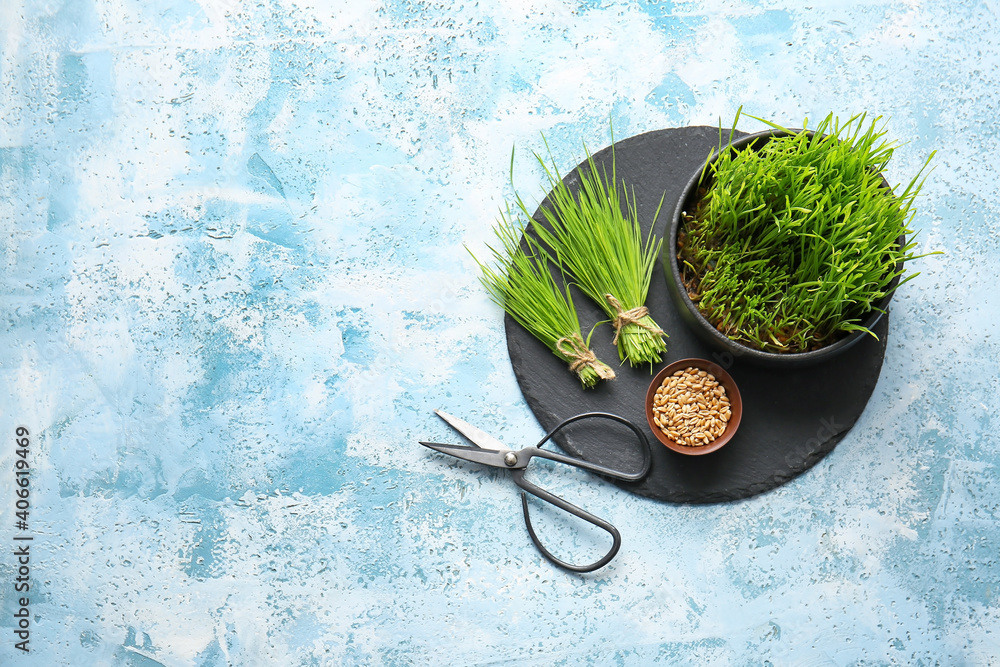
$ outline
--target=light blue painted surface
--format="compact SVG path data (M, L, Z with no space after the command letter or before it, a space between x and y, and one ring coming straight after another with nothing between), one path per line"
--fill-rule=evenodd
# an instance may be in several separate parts
M998 183L1000 43L996 2L761 0L458 3L192 0L6 0L0 7L0 274L2 443L0 663L42 665L598 664L779 665L1000 665L1000 494L995 414L998 408ZM566 491L620 526L626 545L613 564L587 579L568 575L541 561L524 534L512 488L488 472L429 456L416 440L452 438L430 411L442 406L518 443L536 440L540 429L521 397L507 358L501 314L485 297L463 244L481 250L504 197L511 145L518 145L517 185L529 197L542 196L529 156L544 131L563 166L606 144L609 114L619 136L731 118L739 107L783 123L866 110L885 115L900 147L889 179L908 180L932 149L939 153L917 216L923 250L943 249L895 299L886 364L868 410L831 456L793 483L749 501L706 507L669 506L599 485ZM27 659L13 649L13 428L19 423L33 429L31 648Z

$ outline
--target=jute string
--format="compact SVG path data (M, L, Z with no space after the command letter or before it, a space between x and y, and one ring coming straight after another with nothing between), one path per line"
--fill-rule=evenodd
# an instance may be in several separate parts
M616 315L612 323L615 329L615 334L612 343L617 345L621 331L627 324L634 324L654 334L661 335L665 333L662 329L641 322L642 319L647 316L649 312L647 307L641 306L629 310L625 310L619 300L611 294L606 294L605 297L608 303L615 311Z
M590 366L601 379L608 380L615 378L615 373L609 366L599 361L593 351L589 349L579 335L575 333L570 336L561 338L556 341L556 348L563 354L571 359L569 367L571 371L578 374L586 366Z

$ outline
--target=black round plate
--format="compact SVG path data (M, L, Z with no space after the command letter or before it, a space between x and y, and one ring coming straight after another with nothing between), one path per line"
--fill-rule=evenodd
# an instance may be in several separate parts
M587 411L609 411L631 420L646 432L654 452L650 472L642 482L611 481L636 494L675 503L714 503L746 498L777 487L809 469L833 449L859 418L877 382L885 350L889 317L882 317L874 331L878 339L869 337L834 359L802 369L779 370L758 367L711 350L686 326L668 292L661 262L656 263L646 304L657 323L669 334L668 351L661 363L648 367L619 366L609 324L598 327L590 344L596 355L617 370L617 379L586 391L562 362L507 315L505 325L509 354L518 383L529 406L546 432L568 417ZM740 388L745 411L736 437L719 451L703 456L685 456L666 449L654 439L644 417L644 396L654 373L671 361L689 357L709 358L727 369ZM685 184L719 142L718 127L687 127L650 132L617 142L613 147L617 177L634 195L641 229L662 238L675 204ZM621 432L590 427L565 432L555 440L566 452L604 466L625 470L636 470L642 465L639 450ZM585 334L593 324L606 318L601 308L576 291L573 296ZM594 155L595 165L611 174L613 150L609 146ZM572 189L578 182L575 170L565 180ZM662 208L653 221L662 197Z

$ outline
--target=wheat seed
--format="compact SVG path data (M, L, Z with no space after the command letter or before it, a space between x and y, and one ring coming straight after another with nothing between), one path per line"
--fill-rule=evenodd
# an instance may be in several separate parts
M730 402L724 386L710 373L693 367L688 367L667 377L656 390L653 402L654 421L664 434L676 443L691 447L704 446L714 441L723 434L732 415Z

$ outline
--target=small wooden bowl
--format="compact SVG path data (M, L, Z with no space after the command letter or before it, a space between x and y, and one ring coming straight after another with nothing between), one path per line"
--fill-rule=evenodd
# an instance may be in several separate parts
M722 367L708 360L692 358L673 362L664 368L653 378L646 395L645 410L648 423L654 435L663 445L676 452L686 455L703 455L716 451L728 443L737 430L742 416L742 402L739 390L733 379ZM654 422L653 401L657 390L661 385L665 378L680 370L692 367L711 373L725 389L730 402L731 416L722 435L706 445L700 446L690 446L677 443L670 439Z

